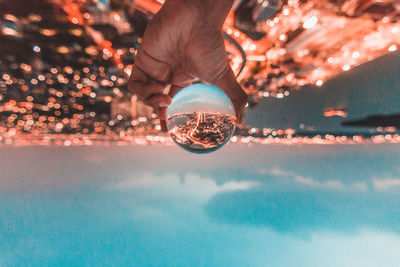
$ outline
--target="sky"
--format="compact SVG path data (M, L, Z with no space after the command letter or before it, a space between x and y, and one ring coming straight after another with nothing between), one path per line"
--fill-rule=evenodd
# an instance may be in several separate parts
M191 154L174 146L39 147L5 148L0 149L0 261L0 266L220 266L353 266L398 266L400 246L400 152L400 145L307 145L299 146L263 145L248 145L235 143L208 155Z
M340 126L341 121L363 119L370 115L378 115L400 114L400 52L397 51L367 63L343 73L325 82L322 87L312 86L307 86L298 91L292 92L289 96L282 99L271 98L265 98L253 109L249 109L245 117L245 123L255 127L265 127L282 129L291 128L300 130L300 124L307 126L314 126L316 131L349 131L351 129ZM348 115L346 119L339 117L334 117L326 118L322 115L325 109L347 109ZM357 131L366 130L358 128Z
M182 113L189 113L199 111L205 111L217 113L222 113L230 115L235 116L234 108L232 102L224 92L218 88L211 85L206 84L198 83L186 87L177 93L172 99L171 105L167 108L167 117Z

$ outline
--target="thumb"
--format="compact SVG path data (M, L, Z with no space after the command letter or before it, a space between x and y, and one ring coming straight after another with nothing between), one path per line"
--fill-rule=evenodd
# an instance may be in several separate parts
M160 123L162 133L163 132L167 132L168 130L167 126L166 117L167 107L161 107L163 108L158 108L156 111L159 118L160 118Z

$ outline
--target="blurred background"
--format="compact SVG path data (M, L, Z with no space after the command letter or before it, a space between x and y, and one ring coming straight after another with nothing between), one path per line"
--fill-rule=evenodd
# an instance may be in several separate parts
M151 266L308 267L397 267L400 260L400 131L400 20L400 2L395 0L262 0L236 1L224 27L226 49L233 69L250 99L243 125L239 125L229 144L221 150L205 155L191 154L174 145L167 135L160 133L159 121L152 109L142 104L127 88L126 84L146 25L164 1L143 0L0 0L0 266Z
M260 1L241 1L237 0L224 26L226 48L230 61L239 81L250 97L245 123L236 130L236 138L249 137L252 142L291 142L288 137L301 142L319 142L354 141L399 142L398 130L400 122L399 54L397 50L400 43L400 4L396 1L352 0L342 1L325 0L321 1ZM0 7L0 124L0 142L5 145L46 144L68 145L100 143L117 141L128 144L155 142L168 143L169 139L159 134L159 122L153 110L142 103L127 88L126 83L146 25L161 7L164 1L148 0L40 0L0 0Z

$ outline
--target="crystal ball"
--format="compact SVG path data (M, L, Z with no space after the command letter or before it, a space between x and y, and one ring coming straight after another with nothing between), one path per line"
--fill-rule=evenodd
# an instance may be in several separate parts
M206 84L198 83L186 87L180 90L173 98L171 104L167 110L167 125L168 131L172 139L177 145L190 152L197 153L208 153L219 149L227 143L234 133L236 121L234 107L228 96L220 89L214 86Z

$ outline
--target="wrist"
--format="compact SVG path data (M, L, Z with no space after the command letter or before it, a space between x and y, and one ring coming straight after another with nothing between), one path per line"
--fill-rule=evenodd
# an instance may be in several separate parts
M234 0L167 0L165 4L166 7L176 14L181 11L182 6L186 6L186 11L195 19L203 22L209 25L214 25L218 28L222 28L224 22L233 4Z

